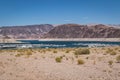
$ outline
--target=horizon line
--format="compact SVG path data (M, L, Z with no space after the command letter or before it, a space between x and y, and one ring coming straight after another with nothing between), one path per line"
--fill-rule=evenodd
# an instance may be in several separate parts
M54 25L52 26L56 25L54 26L58 25L67 24L72 24L85 25L96 25L100 24L109 25L120 25L120 24L112 24L108 23L110 24L100 23L62 23L58 24L46 23L42 23L38 24L39 23L35 24L29 24L17 25L6 25L0 26L1 27L6 27L17 26L15 27L20 26L26 26L39 25Z

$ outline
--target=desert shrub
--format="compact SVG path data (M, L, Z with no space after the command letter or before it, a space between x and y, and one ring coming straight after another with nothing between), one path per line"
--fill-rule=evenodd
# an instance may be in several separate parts
M16 51L21 53L26 51L28 49L24 50L26 49L17 49Z
M120 55L116 57L116 61L120 63Z
M67 50L66 49L66 53L69 53L71 51Z
M108 62L110 66L113 64L113 61L111 60L109 61Z
M56 57L55 60L56 62L60 63L62 61L62 57Z
M115 53L114 51L109 54L111 55L116 55L116 51Z
M106 52L106 53L110 53L113 52L113 49L108 48Z
M111 55L116 55L117 54L113 49L107 48L109 49L105 52Z
M80 49L76 50L74 54L77 55L86 54L90 54L90 50L88 49Z
M53 53L57 53L56 49L55 51L54 49Z
M16 54L15 57L20 57L22 55L20 54Z
M19 57L22 55L26 55L28 56L32 55L32 51L28 49L24 50L26 49L21 49L17 50L18 52L19 53L14 56Z
M29 56L33 54L32 53L31 51L27 51L26 54L27 55Z
M84 64L84 61L82 59L78 59L77 62L78 65Z
M116 50L120 49L118 48L118 47L114 49Z

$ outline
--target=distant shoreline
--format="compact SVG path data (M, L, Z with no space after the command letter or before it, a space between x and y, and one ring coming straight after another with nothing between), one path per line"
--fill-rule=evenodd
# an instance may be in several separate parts
M109 41L116 42L120 42L120 38L71 38L67 39L59 38L53 38L55 39L51 38L46 38L48 39L39 39L39 41Z
M5 40L1 39L0 38L0 43L21 43L21 42L17 40L33 40L46 41L102 41L115 42L120 42L120 38L45 38L47 39L43 38L45 39L41 38L43 39L3 39Z

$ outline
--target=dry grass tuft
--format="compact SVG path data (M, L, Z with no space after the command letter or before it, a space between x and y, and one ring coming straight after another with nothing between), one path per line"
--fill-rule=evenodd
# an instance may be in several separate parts
M79 65L86 63L81 59L78 59L77 62L78 66Z
M90 54L90 50L88 49L80 49L76 50L74 54L76 55L89 54Z
M61 63L62 59L61 55L60 57L56 57L55 60L56 62Z
M116 60L119 64L120 62L120 56L119 54L116 58Z

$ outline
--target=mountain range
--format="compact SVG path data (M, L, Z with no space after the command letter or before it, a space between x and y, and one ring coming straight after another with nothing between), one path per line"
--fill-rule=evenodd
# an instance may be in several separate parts
M20 26L10 26L0 27L0 38L5 38L20 39L37 39L42 37L44 35L42 34L48 33L52 28L53 30L53 26L49 24L42 24L40 25L34 25Z
M66 24L56 25L46 24L43 24L39 25L35 25L19 26L12 26L0 27L0 38L4 38L17 39L32 39L49 38L120 38L120 28L118 27L114 27L117 25L106 25L102 24L88 25L72 24Z

